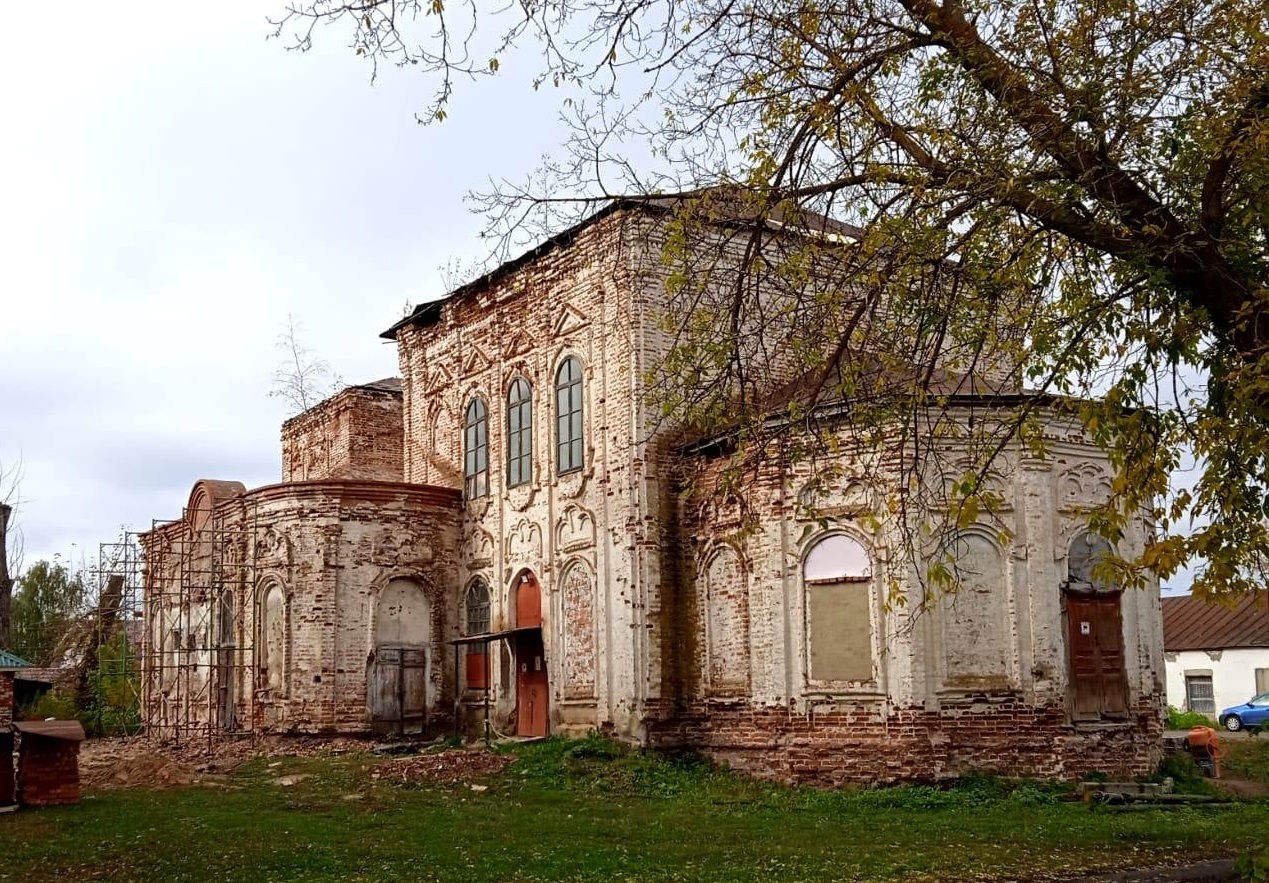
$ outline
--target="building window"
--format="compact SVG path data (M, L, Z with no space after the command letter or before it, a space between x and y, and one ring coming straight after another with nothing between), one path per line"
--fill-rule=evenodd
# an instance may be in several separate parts
M479 398L475 398L467 406L465 421L465 436L464 493L467 498L478 498L488 494L488 422L486 404Z
M874 679L871 616L872 563L869 554L858 541L843 535L831 535L816 543L807 554L802 571L806 597L808 674L811 681L863 682Z
M1101 536L1091 532L1083 532L1072 541L1069 551L1068 570L1068 587L1077 591L1110 591L1118 588L1108 581L1101 565L1104 560L1113 556L1113 551L1108 541Z
M286 669L286 600L281 586L272 582L265 590L260 609L260 628L261 648L258 655L262 687L269 689L279 696L285 695L287 686Z
M532 392L529 382L522 378L515 378L509 388L507 400L507 449L508 488L531 482L532 478Z
M1264 693L1269 693L1269 668L1258 668L1254 670L1255 686L1255 693L1258 695Z
M1189 711L1214 716L1216 711L1215 706L1212 677L1208 675L1186 675L1185 682L1187 707Z
M581 364L576 357L568 357L560 365L556 375L557 435L557 473L561 474L581 469L583 465L583 393Z
M490 594L488 586L483 579L477 578L470 586L465 596L466 632L468 636L488 633L491 621ZM466 684L469 689L486 689L488 685L488 645L484 643L468 645L466 657Z

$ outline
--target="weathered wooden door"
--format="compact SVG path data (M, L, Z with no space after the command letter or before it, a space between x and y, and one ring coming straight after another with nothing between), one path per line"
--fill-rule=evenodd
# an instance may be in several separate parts
M421 732L426 722L427 694L426 649L382 646L378 648L369 674L368 687L368 699L373 729L377 732L412 733Z
M548 705L549 685L545 661L543 644L540 632L536 632L517 636L515 657L517 668L516 686L517 696L517 735L534 737L548 735Z
M1096 719L1105 716L1123 716L1127 711L1127 684L1122 633L1120 593L1071 594L1066 597L1071 703L1073 717L1078 720Z

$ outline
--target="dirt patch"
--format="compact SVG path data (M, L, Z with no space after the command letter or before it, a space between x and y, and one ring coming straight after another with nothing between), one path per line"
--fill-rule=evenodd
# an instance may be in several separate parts
M1256 799L1269 796L1269 785L1258 782L1234 778L1223 778L1214 782L1215 786L1220 790L1242 799Z
M365 750L367 744L354 739L338 738L332 739L275 737L259 739L227 739L211 742L162 743L139 738L92 739L82 744L79 761L81 784L87 789L166 788L199 784L212 785L223 784L223 777L251 757L260 756L320 757Z
M447 783L467 782L495 775L503 770L514 758L508 755L481 750L454 749L411 757L394 759L379 765L372 773L372 778L389 781L410 781Z
M149 788L154 789L191 785L199 781L200 774L194 766L138 740L94 740L83 743L79 759L79 772L82 786L87 789Z

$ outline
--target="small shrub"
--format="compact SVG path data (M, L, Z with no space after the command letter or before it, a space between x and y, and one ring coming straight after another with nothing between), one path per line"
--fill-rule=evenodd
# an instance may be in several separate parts
M72 696L59 690L54 689L47 692L38 697L35 701L24 706L17 711L19 720L36 721L52 718L62 720L72 720L77 718L78 710Z
M1179 710L1173 707L1169 706L1167 710L1167 716L1166 725L1168 729L1177 730L1187 730L1197 726L1217 727L1217 723L1205 715L1197 712Z
M1160 779L1168 777L1173 779L1175 790L1181 793L1210 793L1213 787L1193 756L1185 752L1175 752L1164 757L1160 764L1157 775Z
M1269 883L1269 851L1261 850L1250 850L1240 855L1235 862L1235 872L1243 879L1251 883Z

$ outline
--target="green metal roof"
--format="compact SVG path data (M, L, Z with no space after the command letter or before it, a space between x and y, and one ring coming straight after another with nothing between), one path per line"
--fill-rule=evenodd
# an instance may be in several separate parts
M0 669L10 669L30 667L30 663L17 656L0 648Z

